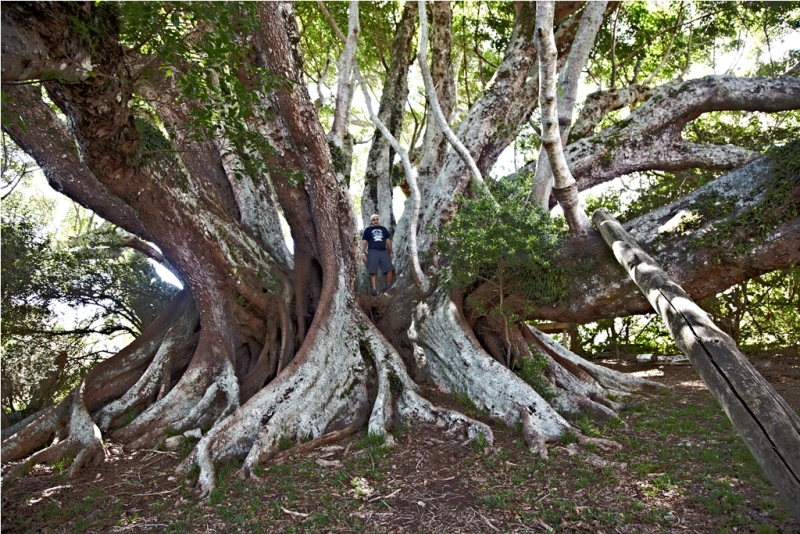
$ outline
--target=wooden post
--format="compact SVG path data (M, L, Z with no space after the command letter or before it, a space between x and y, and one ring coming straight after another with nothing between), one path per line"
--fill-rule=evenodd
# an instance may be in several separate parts
M721 405L739 434L771 482L794 515L800 520L800 418L740 352L732 339L717 327L705 312L694 303L686 292L667 275L606 210L600 208L592 217L596 226L620 263L670 329L677 345L686 355L711 393Z

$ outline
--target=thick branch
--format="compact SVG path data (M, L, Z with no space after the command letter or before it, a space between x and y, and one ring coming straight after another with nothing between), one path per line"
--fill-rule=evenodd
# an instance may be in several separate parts
M458 135L465 147L476 159L481 169L482 152L504 126L497 119L508 116L510 109L516 105L515 99L510 97L519 93L526 84L528 73L535 58L535 49L533 45L533 23L535 16L531 3L522 3L516 18L510 42L500 65L495 73L494 82L481 99L475 104L459 127ZM436 230L440 224L449 219L456 207L455 199L459 193L463 193L469 185L470 172L460 155L453 151L448 154L434 184L428 189L430 193L424 211L420 241L421 250L427 250L436 238L428 229ZM403 230L400 226L398 234Z
M456 105L456 95L454 67L451 56L452 36L451 32L452 18L450 2L434 2L428 4L431 9L430 51L431 55L431 75L437 96L445 122L450 123L452 112ZM423 142L418 174L422 195L426 196L427 189L438 174L444 163L450 145L435 121L431 116L432 110L427 110L425 121L426 127Z
M610 112L639 103L644 102L655 94L657 89L641 85L635 85L615 90L598 91L587 96L580 113L570 132L569 139L574 141L590 135L602 118Z
M562 147L566 145L571 126L573 113L580 77L602 22L607 2L602 1L588 3L585 9L575 38L565 65L562 69L558 81L558 119ZM552 168L546 154L544 143L540 150L534 180L534 187L533 194L535 203L546 209L553 180Z
M116 225L146 240L151 240L135 211L117 198L109 194L105 186L97 180L93 173L79 157L73 140L65 125L57 118L52 110L42 99L40 87L34 85L4 86L5 97L3 104L3 129L17 145L35 160L44 173L52 188Z
M697 158L698 153L708 153L711 147L699 151L681 139L680 134L685 124L706 112L730 110L773 112L800 109L800 78L739 78L731 76L709 76L663 87L649 100L637 109L626 119L594 136L582 139L568 146L565 153L571 171L578 179L580 190L585 189L631 172L668 168L672 170L691 168L706 162L708 158ZM723 156L715 168L729 169L743 164L743 150L726 147L724 151L735 156ZM721 156L719 151L713 158ZM749 158L757 156L751 152Z
M3 6L2 28L3 44L2 81L4 85L16 82L56 79L67 82L84 81L92 74L93 68L91 55L80 49L68 52L62 49L59 54L49 53L49 43L45 43L41 36L39 25L41 5L20 2ZM9 16L9 11L14 13Z
M766 155L696 190L671 204L623 225L660 265L696 300L714 295L741 281L778 269L787 268L800 262L800 217L795 217L777 225L762 235L756 224L738 223L735 239L750 246L750 252L737 252L726 247L703 246L697 239L715 231L721 222L742 220L753 209L757 210L768 191L779 184L769 185L775 165ZM584 323L610 317L649 312L650 306L617 265L597 233L591 232L588 236L568 242L557 262L564 265L581 265L589 275L572 277L568 286L569 298L559 306L543 305L537 307L535 317L562 322ZM800 202L800 183L794 182L784 205ZM702 224L682 229L681 221L692 213L701 216ZM731 208L724 216L725 210L706 210L709 199ZM777 220L778 214L764 215L769 220Z
M338 62L338 78L336 99L333 124L330 134L332 139L337 146L341 148L343 144L348 122L351 85L351 75L355 58L356 46L360 29L359 24L358 1L352 0L349 5L348 30L344 48Z
M406 2L401 19L397 26L392 46L391 63L384 81L379 108L377 115L395 137L399 137L402 127L405 104L408 94L408 71L411 60L411 48L413 40L416 12L414 2ZM391 178L394 153L390 143L383 135L376 131L369 151L365 175L365 184L361 199L361 214L365 225L369 225L369 217L374 213L379 214L382 223L391 229L394 225L392 206L392 197ZM331 17L329 22L336 26Z
M482 175L469 151L454 134L445 118L440 106L426 57L427 53L428 28L425 1L419 0L420 36L417 58L422 74L428 100L432 113L439 127L455 150L460 156L469 169L472 176L472 180L481 187L486 188Z

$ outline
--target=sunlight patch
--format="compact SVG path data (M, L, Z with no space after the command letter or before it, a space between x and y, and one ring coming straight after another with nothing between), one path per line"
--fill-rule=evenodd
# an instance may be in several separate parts
M665 373L659 369L651 369L649 370L639 371L631 373L629 375L640 377L659 377L664 376Z

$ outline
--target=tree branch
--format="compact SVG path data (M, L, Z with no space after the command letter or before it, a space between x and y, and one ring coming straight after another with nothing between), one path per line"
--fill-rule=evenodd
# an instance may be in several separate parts
M348 121L351 87L351 77L360 27L359 22L358 1L351 1L349 5L348 28L348 35L346 39L344 48L338 62L338 80L333 123L330 134L331 139L338 147L342 147ZM324 5L321 0L317 3L324 9Z
M800 217L796 216L764 232L758 225L742 223L737 230L736 241L750 244L753 248L747 252L697 243L701 237L714 234L721 223L748 216L749 210L758 209L770 187L781 188L781 184L769 185L775 163L765 155L693 191L675 202L628 222L623 225L650 255L696 300L715 295L737 283L777 269L785 268L800 262ZM584 237L572 240L565 245L557 261L566 266L580 261L592 277L573 277L568 283L569 297L560 305L538 304L533 318L557 321L586 323L603 318L650 312L651 308L647 301L619 268L605 244L595 231ZM702 213L707 198L719 198L722 203L730 202L733 211ZM700 226L678 231L681 218L690 213L701 215ZM784 204L789 207L800 198L800 183L795 182ZM514 305L523 311L526 302L521 299ZM774 219L777 215L770 213L763 216Z
M715 75L661 87L648 101L633 112L624 120L592 137L584 138L568 146L565 155L573 175L578 177L579 187L582 190L632 172L657 169L674 171L704 165L711 165L717 169L731 169L758 155L738 147L727 146L701 145L686 142L681 137L681 132L686 123L707 112L730 110L776 112L800 108L800 79L791 77L779 78L741 78L724 75Z
M421 71L430 107L440 129L454 149L460 156L469 169L474 182L484 189L486 188L482 175L469 151L454 134L446 120L440 107L431 75L426 58L427 50L428 30L425 0L418 0L420 23L420 37L418 49L418 61Z
M657 88L647 87L640 85L634 85L619 89L594 92L587 96L580 113L569 134L570 141L575 141L592 134L593 130L603 117L612 111L618 110L647 100L655 94Z
M546 150L554 178L554 185L558 199L573 235L584 235L590 228L590 223L578 200L576 183L567 165L562 146L558 117L558 108L556 90L556 64L557 54L552 30L554 2L538 1L537 5L535 34L540 68L540 106L542 117L542 142Z
M419 256L416 239L416 228L421 202L420 195L416 180L416 172L410 162L407 152L374 111L370 94L366 83L356 62L354 62L353 68L357 81L360 85L370 118L384 137L400 157L406 173L406 178L411 188L414 206L411 221L413 231L409 237L409 253L412 264L412 277L418 289L424 293L428 290L427 278L422 271L419 261ZM327 19L341 40L344 37L332 17Z
M3 103L3 114L7 117L16 117L20 119L4 122L3 129L17 145L34 159L42 170L52 188L121 228L146 240L152 240L141 223L138 214L126 204L108 193L106 187L98 181L92 172L79 158L71 135L49 106L42 99L40 86L15 86L4 88L7 97Z
M576 37L573 41L568 57L558 79L558 121L562 149L566 144L572 121L572 117L581 73L588 58L603 20L603 16L608 2L602 1L588 3L584 10ZM544 142L539 153L534 180L533 192L534 204L546 209L549 200L553 179L552 169L548 160Z

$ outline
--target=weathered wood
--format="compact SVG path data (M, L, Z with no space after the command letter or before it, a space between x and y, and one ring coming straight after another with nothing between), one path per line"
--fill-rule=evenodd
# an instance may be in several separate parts
M800 418L740 352L732 339L718 328L703 310L693 302L687 293L669 277L605 209L594 212L593 221L618 260L670 329L677 345L687 356L703 381L720 404L768 478L796 517L800 518Z

